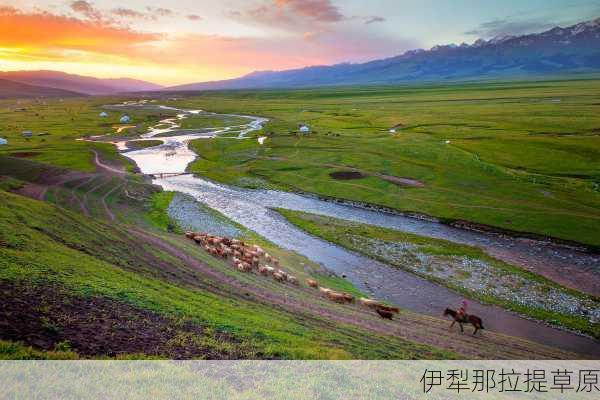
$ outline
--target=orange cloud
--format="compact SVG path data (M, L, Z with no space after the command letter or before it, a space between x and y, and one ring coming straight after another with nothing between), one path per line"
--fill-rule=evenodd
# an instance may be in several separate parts
M76 50L107 53L112 54L122 54L127 53L128 49L138 44L158 40L161 36L154 34L136 32L126 28L112 26L100 21L84 21L74 18L56 15L44 12L40 13L22 13L15 9L5 9L0 10L0 47L6 48L35 49L69 50Z

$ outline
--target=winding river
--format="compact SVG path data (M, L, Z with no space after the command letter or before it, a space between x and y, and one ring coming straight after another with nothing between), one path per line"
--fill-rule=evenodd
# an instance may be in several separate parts
M180 175L165 178L153 179L153 183L165 189L185 193L280 246L297 252L338 274L344 274L355 286L377 298L384 299L412 311L439 316L443 307L460 303L462 297L453 291L401 270L386 265L307 234L289 223L271 208L277 207L314 213L365 223L481 247L491 255L518 264L527 262L527 267L550 264L559 269L599 273L600 260L598 256L551 244L455 228L435 222L351 206L287 192L268 190L251 190L220 184L191 175ZM135 162L143 174L180 173L197 157L187 146L189 140L225 134L233 140L246 140L243 135L261 128L266 119L257 117L234 115L229 116L248 118L248 124L210 129L180 129L180 121L190 115L203 112L199 110L185 110L146 104L126 104L125 107L149 107L175 110L180 114L164 120L141 137L163 140L162 145L124 153ZM600 356L600 342L580 335L557 329L535 321L529 320L495 306L485 305L472 301L472 311L483 318L488 329L592 356ZM127 147L122 143L115 143L121 150Z

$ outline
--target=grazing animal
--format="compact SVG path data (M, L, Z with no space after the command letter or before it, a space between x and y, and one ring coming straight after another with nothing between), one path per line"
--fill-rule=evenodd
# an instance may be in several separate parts
M284 271L280 269L278 269L277 272L281 274L284 278L286 281L288 278L288 274Z
M258 270L259 274L266 276L269 273L267 267L259 265Z
M474 326L474 330L473 335L474 335L480 330L485 329L480 318L474 315L464 314L462 316L456 311L449 308L446 308L443 314L445 316L449 315L453 318L453 322L451 323L450 328L452 328L456 322L458 322L461 330L461 333L464 332L463 323L469 323Z
M243 262L241 263L243 270L243 272L248 272L252 271L252 266L249 264L245 262Z
M275 273L275 269L274 268L267 265L266 264L265 269L266 269L268 274L272 274Z
M297 286L299 285L299 281L295 276L289 275L288 276L287 280L292 284Z
M310 279L306 279L305 282L308 286L314 288L318 288L318 282L314 280Z
M276 281L283 282L285 279L283 275L278 272L274 272L272 276Z
M185 233L185 237L189 239L192 239L195 235L195 233L190 231L188 231Z
M204 243L204 238L200 236L196 235L197 236L193 236L192 238L197 244Z
M339 303L345 303L346 301L343 294L331 290L326 293L327 297L332 301Z
M382 306L383 304L376 300L365 298L361 297L360 299L359 297L359 303L362 305L372 308L374 308L378 306Z
M398 307L392 307L384 305L378 305L377 308L385 311L395 313L399 313L399 311L400 311Z
M324 295L327 295L331 290L332 289L322 287L318 287L319 292Z
M379 307L376 307L375 310L380 316L381 318L386 319L392 320L393 318L393 312L383 309Z
M355 300L354 296L353 296L347 293L343 292L341 293L345 301L349 303L353 303Z

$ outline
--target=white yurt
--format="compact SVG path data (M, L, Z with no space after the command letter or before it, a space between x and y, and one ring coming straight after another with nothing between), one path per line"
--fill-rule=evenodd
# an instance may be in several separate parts
M300 125L299 130L300 133L307 134L310 132L310 128L306 125L302 124L304 125Z
M104 112L102 112L98 115L101 117L107 117L108 115L107 113L103 111Z
M8 143L8 141L4 138L0 137L0 145L7 145Z
M130 118L128 115L123 115L120 119L120 123L129 123L131 119Z

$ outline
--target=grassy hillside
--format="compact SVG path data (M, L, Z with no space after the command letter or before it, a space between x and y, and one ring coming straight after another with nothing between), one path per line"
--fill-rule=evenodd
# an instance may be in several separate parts
M392 322L385 322L371 311L357 306L346 306L332 303L317 295L313 289L279 284L270 279L252 274L241 274L222 261L212 258L191 242L167 233L150 233L135 227L105 222L0 190L0 289L3 295L1 317L5 326L0 339L10 341L1 348L24 359L32 355L27 346L46 351L71 352L78 357L127 357L224 358L451 358L467 351L469 357L549 358L575 356L521 340L487 332L485 342L467 335L448 334L446 321L403 312ZM284 267L302 279L313 277L328 286L346 289L346 282L337 278L324 276L322 270L298 256L266 244L267 250L280 258ZM49 354L51 358L71 355Z
M355 342L362 334L354 328L317 320L307 315L293 314L213 281L174 257L149 245L138 232L92 220L70 212L0 191L1 207L0 247L1 259L0 277L6 306L7 298L17 303L32 297L25 294L36 294L34 304L27 304L29 312L38 313L42 330L57 339L50 348L63 341L73 341L74 350L87 349L84 341L93 339L81 337L81 332L72 339L63 333L75 310L96 313L88 304L92 302L103 305L107 311L121 306L123 314L112 317L126 317L132 326L139 318L140 330L151 330L143 323L146 317L170 326L170 348L164 348L162 356L177 355L181 349L193 348L198 352L189 355L232 358L299 358L444 357L452 355L431 348L416 346L393 337L373 336L371 344ZM93 327L95 316L86 318L88 329ZM218 262L203 255L202 261L213 264ZM76 302L82 304L70 311ZM187 248L190 254L201 255ZM106 353L124 351L120 348ZM112 343L104 343L110 349Z
M200 156L189 170L222 182L255 186L271 186L376 204L400 210L428 214L448 221L463 220L513 231L526 232L579 242L595 247L600 246L600 232L597 228L600 214L600 142L600 100L598 79L577 81L558 81L467 84L370 88L348 88L281 91L243 91L207 93L179 100L179 106L223 112L241 112L265 116L271 119L263 131L255 134L270 136L261 147L255 139L233 144L226 139L198 140L191 145ZM349 180L333 179L330 173L349 169L360 172L361 177ZM313 131L309 136L298 136L295 132L299 123L308 123ZM405 184L402 178L416 181L417 185Z

